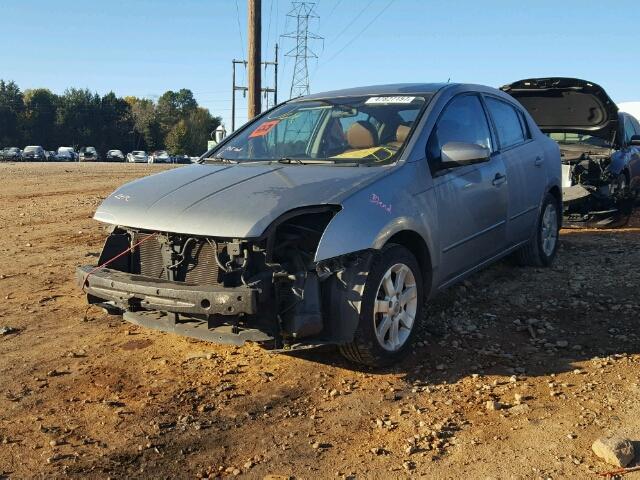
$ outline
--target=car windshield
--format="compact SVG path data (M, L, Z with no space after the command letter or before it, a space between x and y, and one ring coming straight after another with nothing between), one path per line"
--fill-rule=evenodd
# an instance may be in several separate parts
M212 153L205 161L233 161L237 162L282 161L301 164L328 163L387 164L393 161L407 140L413 126L431 97L426 95L381 95L377 96L345 97L316 100L293 101L282 105L245 128Z
M27 146L24 150L24 152L33 152L38 150L38 147L34 146Z
M97 150L93 147L87 147L85 151L87 153L95 153L96 151Z
M559 144L564 145L587 145L604 148L610 147L610 142L600 137L584 134L565 132L549 132L548 136Z
M145 152L143 151L133 151L132 154L137 156L141 156L145 155Z

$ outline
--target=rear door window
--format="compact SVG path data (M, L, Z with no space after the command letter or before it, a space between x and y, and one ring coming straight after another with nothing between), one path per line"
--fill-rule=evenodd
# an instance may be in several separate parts
M519 112L514 107L503 101L490 97L486 97L486 103L493 120L497 133L501 149L509 148L524 143L528 135L525 134Z
M491 149L491 143L490 132L485 113L479 98L475 95L463 95L455 98L447 105L438 120L432 132L427 145L427 153L429 164L434 172L441 161L441 148L449 142L459 142L476 144Z
M527 140L532 138L530 128L527 120L526 117L523 112L519 111L518 110L518 114L520 118L523 131L524 135Z

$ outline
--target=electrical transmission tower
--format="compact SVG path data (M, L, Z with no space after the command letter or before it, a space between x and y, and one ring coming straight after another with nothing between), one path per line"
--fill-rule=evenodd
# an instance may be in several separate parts
M281 35L284 37L296 40L296 46L286 53L286 56L295 58L295 62L290 92L290 98L306 95L310 93L308 65L308 58L317 58L317 56L310 47L309 42L315 40L322 40L323 38L309 31L309 27L310 19L315 19L319 18L315 11L315 2L293 1L291 10L286 16L295 19L296 25L296 31Z

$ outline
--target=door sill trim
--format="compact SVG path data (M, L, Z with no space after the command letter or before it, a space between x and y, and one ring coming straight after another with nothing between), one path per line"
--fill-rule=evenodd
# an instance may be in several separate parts
M439 291L443 290L456 283L471 274L476 272L480 270L489 264L494 262L518 249L528 242L530 240L525 240L525 241L518 243L487 259L473 267L457 275L451 279L441 284L437 289Z

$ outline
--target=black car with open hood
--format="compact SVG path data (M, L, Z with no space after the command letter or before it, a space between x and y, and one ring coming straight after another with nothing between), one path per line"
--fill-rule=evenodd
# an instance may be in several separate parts
M630 115L619 112L618 107L601 86L593 82L572 78L550 77L520 80L504 86L500 89L515 98L525 107L543 132L558 143L561 152L563 179L564 220L566 225L606 227L624 224L628 219L635 200L640 190L640 124Z
M544 133L555 132L582 133L603 138L610 141L614 139L618 124L618 108L602 87L592 82L573 78L553 77L521 80L501 87L501 89L515 98L526 108Z

